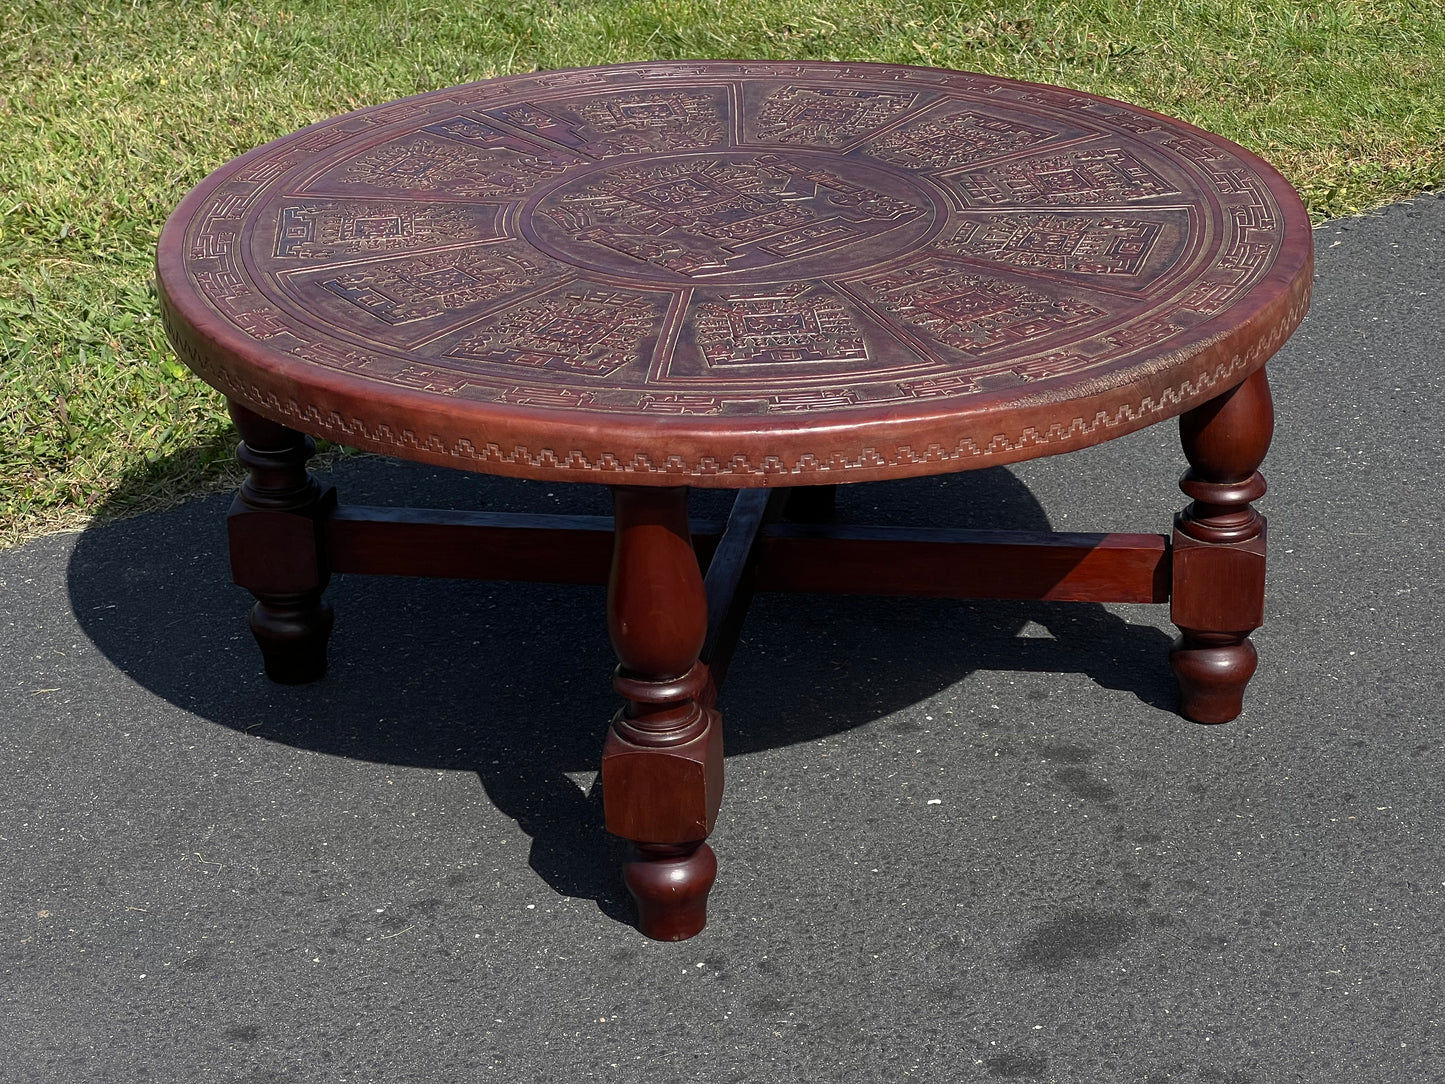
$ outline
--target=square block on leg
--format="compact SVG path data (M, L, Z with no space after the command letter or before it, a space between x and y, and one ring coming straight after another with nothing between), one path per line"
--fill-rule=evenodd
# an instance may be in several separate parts
M1240 543L1211 543L1194 539L1176 527L1172 540L1172 568L1171 621L1180 628L1224 632L1247 632L1263 625L1266 560L1266 532Z
M604 747L601 772L606 826L611 833L633 841L655 843L686 843L705 839L713 828L720 805L723 787L723 756L720 718L709 709L707 730L691 741L674 746L644 747L629 743L610 730Z

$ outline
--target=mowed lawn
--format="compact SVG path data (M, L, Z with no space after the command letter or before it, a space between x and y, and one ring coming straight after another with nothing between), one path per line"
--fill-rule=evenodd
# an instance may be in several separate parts
M232 442L221 399L178 363L159 327L151 273L152 250L165 217L189 186L243 150L335 113L437 87L515 72L657 58L726 57L886 61L966 69L1060 84L1130 100L1229 136L1273 161L1299 187L1316 219L1354 213L1445 184L1445 5L1438 0L1187 0L1036 2L800 2L796 0L586 0L191 3L136 0L7 0L0 12L0 546L103 515L150 509L236 480Z

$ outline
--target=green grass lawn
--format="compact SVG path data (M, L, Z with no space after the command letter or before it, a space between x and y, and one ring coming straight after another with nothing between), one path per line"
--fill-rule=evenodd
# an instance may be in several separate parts
M1196 0L1008 2L913 0L826 4L793 0L515 0L509 3L307 0L197 3L127 0L8 0L0 14L0 545L105 514L153 508L236 479L223 401L177 362L159 327L150 275L153 247L165 216L188 188L229 157L331 114L423 90L512 72L655 58L756 57L920 63L1056 83L1134 101L1224 134L1270 159L1297 185L1316 219L1352 213L1445 184L1445 5L1438 0Z

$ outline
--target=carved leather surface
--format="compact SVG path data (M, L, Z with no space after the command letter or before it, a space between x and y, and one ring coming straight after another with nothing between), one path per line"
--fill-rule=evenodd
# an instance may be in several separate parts
M1082 447L1174 415L1233 386L1265 362L1304 316L1311 268L1310 226L1296 193L1265 163L1225 140L1136 108L1070 91L940 70L862 64L678 62L523 75L444 90L320 123L225 165L188 196L165 227L157 260L164 315L179 356L221 392L286 425L372 450L494 473L647 484L760 485L848 481L965 469Z

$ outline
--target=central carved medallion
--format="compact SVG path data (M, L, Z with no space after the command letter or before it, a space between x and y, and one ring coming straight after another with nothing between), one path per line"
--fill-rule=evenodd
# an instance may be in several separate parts
M611 165L574 176L543 194L524 216L524 231L535 245L564 262L633 279L671 283L721 280L759 282L790 280L813 271L833 274L874 266L911 250L932 231L937 216L929 192L915 179L878 165L827 154L779 154L720 151Z

